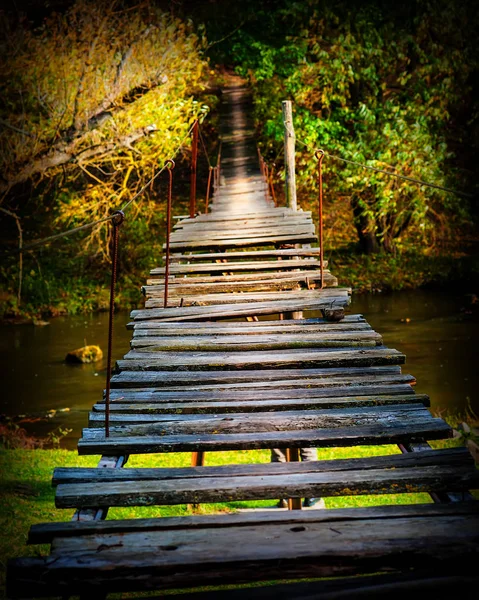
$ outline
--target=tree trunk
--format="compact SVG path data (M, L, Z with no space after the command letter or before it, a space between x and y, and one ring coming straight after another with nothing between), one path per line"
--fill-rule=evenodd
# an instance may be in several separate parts
M378 253L381 249L374 230L374 224L370 216L365 213L362 207L358 196L353 195L351 198L351 203L353 211L353 216L354 224L356 228L361 249L366 254Z

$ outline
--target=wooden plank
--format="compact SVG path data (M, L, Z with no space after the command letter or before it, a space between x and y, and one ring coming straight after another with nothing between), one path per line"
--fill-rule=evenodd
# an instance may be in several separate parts
M162 331L165 336L167 331L173 332L190 331L194 332L199 331L205 331L213 333L217 330L221 333L233 332L243 334L257 330L267 332L266 330L278 332L282 331L296 333L304 328L317 327L317 331L339 331L345 329L365 326L371 328L362 315L346 315L342 321L335 323L329 323L323 318L313 318L297 320L272 320L229 322L185 323L180 322L176 323L151 320L136 323L134 327L134 335L139 331L157 329Z
M170 288L176 286L221 283L259 282L264 281L289 280L294 281L306 277L312 278L318 275L319 271L315 270L299 270L298 270L271 272L270 271L249 273L239 272L228 274L221 273L217 274L186 276L179 276L171 275L168 280ZM164 277L148 278L146 286L142 286L142 291L148 292L149 288L153 288L164 285ZM332 277L327 269L325 271L326 275Z
M209 223L219 221L228 223L229 222L240 221L245 219L266 218L286 218L290 216L294 216L298 212L284 207L277 208L271 208L255 211L257 212L246 212L238 214L230 211L220 211L218 210L214 213L203 214L196 216L193 220L188 217L182 220L183 224L198 223L204 222ZM302 211L300 214L310 218L313 213L310 211Z
M186 254L177 254L170 257L175 260L187 262L208 261L225 260L229 261L238 259L243 260L262 260L266 258L274 258L293 259L296 257L306 257L317 258L320 254L320 248L294 248L290 249L283 249L251 251L251 250L210 253ZM323 269L328 266L328 260L323 260Z
M133 338L161 336L177 337L185 335L202 336L218 335L223 336L234 336L238 335L252 337L259 335L272 334L277 336L298 334L304 331L306 335L313 334L322 334L374 332L370 325L364 322L348 323L344 320L338 323L306 324L302 326L300 320L284 320L279 321L236 322L182 323L147 322L138 324L133 331ZM286 323L286 326L280 326L279 323ZM256 327L248 327L248 325L256 325Z
M303 297L297 300L269 301L264 302L242 303L232 305L206 306L193 306L177 308L135 310L130 313L135 322L153 319L168 321L207 320L222 318L237 318L254 315L269 315L287 312L341 308L349 305L350 301L349 296L334 299L322 294L323 290L319 292L304 292Z
M301 380L308 385L315 384L321 386L324 381L326 385L335 378L350 378L354 381L356 377L383 376L389 375L396 376L400 374L400 367L392 365L385 366L321 368L297 369L292 374L291 370L271 369L236 371L213 370L209 371L194 371L194 382L190 371L126 371L113 375L111 381L112 388L134 388L140 386L144 388L167 388L175 386L203 385L207 384L216 386L235 385L260 387L274 386L278 384L283 387L288 387L288 382L292 380L292 387L296 386Z
M440 419L426 418L404 422L400 419L388 423L348 427L335 427L331 429L311 429L298 431L260 432L237 434L211 434L197 433L193 435L150 435L130 436L120 435L121 431L116 431L108 438L104 438L104 430L84 429L83 436L78 443L78 451L80 455L99 454L130 454L180 452L211 451L282 448L331 447L342 447L359 445L396 444L451 437L452 433L450 427Z
M145 349L132 350L125 355L124 360L117 361L117 367L118 371L129 370L178 370L187 368L191 371L209 370L254 369L260 368L269 369L320 367L327 368L340 367L394 365L404 364L406 356L395 349L378 348L352 349L347 348L330 350L318 348L309 351L305 350L233 352L228 353L218 352L179 353L169 352L149 352Z
M301 214L293 214L286 216L280 216L265 218L247 218L240 220L236 220L234 228L236 232L243 231L247 232L258 229L269 230L273 228L281 230L285 227L299 227L306 226L312 228L314 225L312 218ZM226 228L224 222L206 221L208 222L197 222L187 224L183 222L177 223L174 227L173 234L181 233L196 236L196 233L210 232L217 231L224 233Z
M197 399L193 401L182 400L175 402L141 402L138 398L134 401L113 402L110 406L110 422L114 424L130 424L156 422L156 414L215 414L275 411L308 410L373 406L396 405L416 403L428 406L429 400L428 396L410 394L404 395L383 395L345 396L298 398L293 393L293 398L276 399L256 401L252 400L246 401L202 401ZM96 427L104 426L105 421L104 416L105 405L101 403L94 405L89 417L89 426Z
M250 261L221 263L179 264L170 264L169 275L181 275L207 273L215 273L245 271L263 271L268 270L285 271L289 271L297 269L317 269L319 264L318 261L307 259L299 259L295 260L259 261L254 262ZM150 271L151 276L164 275L165 267L157 267Z
M419 518L423 517L432 519L448 515L461 516L465 518L479 516L479 503L464 502L456 504L419 504L399 505L399 504L352 508L295 512L296 511L264 511L194 515L189 515L178 517L142 518L88 522L53 522L33 524L29 530L28 543L33 544L51 543L53 539L74 537L79 540L84 536L124 533L144 533L159 531L165 533L177 530L213 529L224 530L233 527L240 527L253 525L264 526L287 525L321 523L332 525L338 521L359 522L371 519ZM309 467L309 462L294 463L294 467ZM239 469L253 465L235 465ZM280 467L291 463L274 463ZM260 466L271 466L271 462ZM207 467L212 469L217 467Z
M172 386L158 389L145 387L112 389L109 396L112 401L111 411L119 403L163 404L172 402L207 403L226 402L224 403L240 402L244 404L252 403L258 405L267 401L311 400L329 402L335 402L337 398L354 403L356 397L358 402L367 400L363 396L371 396L370 404L381 403L385 396L408 395L413 403L417 401L429 405L428 397L423 394L415 394L406 375L405 379L377 380L363 379L358 381L343 379L338 381L334 379L324 382L297 380L289 382L268 382L256 385L251 383L210 385L199 385L193 380L189 386Z
M233 275L219 276L213 276L217 281L196 281L200 277L174 278L169 281L169 297L194 294L236 292L246 292L301 289L299 287L316 288L320 286L321 274L317 270L290 275L283 273L274 274L269 273L258 276ZM164 281L157 279L149 279L146 286L142 286L141 291L148 298L160 297L164 291ZM323 276L323 285L327 287L337 286L338 280L327 271Z
M397 404L389 405L344 407L338 408L271 412L266 410L261 412L219 414L157 414L145 423L122 424L111 429L111 435L115 437L138 436L215 434L221 435L251 433L284 432L353 427L375 424L389 424L401 421L402 425L412 422L421 421L426 422L432 418L427 408L420 404L409 403L402 405ZM104 429L90 429L88 435L84 434L90 439L104 436Z
M264 302L279 302L286 301L291 302L296 301L300 302L304 296L305 291L293 290L272 290L274 291L227 293L220 293L185 295L180 297L176 295L168 298L168 308L178 307L201 306L218 306ZM318 292L317 298L321 298L324 302L335 303L344 301L349 303L347 291L340 290L338 293L338 288L325 288L320 290L313 290ZM145 305L146 309L159 308L163 308L164 302L159 296L146 300Z
M323 497L372 494L442 492L449 490L461 491L479 486L479 473L474 467L474 462L466 450L466 455L441 456L434 452L422 463L401 461L402 456L361 459L357 462L344 460L314 462L307 470L266 468L237 473L234 468L225 467L216 469L217 475L206 467L191 474L191 469L143 469L140 475L136 469L123 470L121 478L97 478L101 469L89 469L98 472L93 478L85 478L85 472L77 483L80 474L73 472L73 480L60 477L55 499L57 508L121 506L169 505L191 503L222 502L226 496L229 501L271 499L282 497Z
M233 527L180 530L155 531L56 538L52 546L52 557L17 558L9 564L8 594L19 596L46 595L87 594L105 590L122 592L262 580L359 574L424 568L441 572L464 572L465 565L471 565L477 554L479 519L475 511L466 516L445 511L436 515L404 516L364 517L353 520L340 518L336 511L310 511L328 513L328 521L310 521L307 511L293 522Z
M276 227L244 228L238 227L213 231L208 230L200 231L191 231L188 229L178 230L170 234L170 241L177 243L193 241L211 241L218 240L222 241L235 240L247 237L252 243L258 238L282 236L314 235L314 227L312 223L305 223L303 224L285 225L280 227Z
M358 472L366 470L387 469L407 469L431 466L463 466L474 467L474 461L465 447L434 450L430 449L424 452L403 454L399 453L370 457L277 463L259 463L196 467L164 468L128 468L113 470L99 468L77 467L58 467L53 471L52 486L64 485L130 481L170 481L186 479L248 477L305 475L309 473L343 472Z
M328 473L317 473L278 475L266 474L262 476L219 478L204 476L193 480L183 479L171 481L128 481L62 485L58 488L55 503L58 508L125 506L142 506L221 502L227 497L229 501L259 500L289 497L299 498L310 497L329 497L349 495L444 492L448 490L462 491L479 484L479 475L472 466L455 465L451 467L428 467L404 469L383 469Z
M254 350L305 348L325 348L350 346L365 347L374 347L382 344L382 339L380 335L373 331L371 332L360 332L328 334L324 333L314 334L291 334L244 336L239 335L191 336L183 336L178 338L157 336L134 338L131 342L131 349L148 348L152 350L165 351L169 350L194 351L241 350L247 351Z
M267 236L252 238L251 237L234 239L220 239L198 240L172 241L170 247L170 251L207 249L210 250L225 248L236 248L249 247L270 246L288 244L298 244L313 243L317 242L317 236L312 233L301 233L295 234L292 233L288 234L278 234Z

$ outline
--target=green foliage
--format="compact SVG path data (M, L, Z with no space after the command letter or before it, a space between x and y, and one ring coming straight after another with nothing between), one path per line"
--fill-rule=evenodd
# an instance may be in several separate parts
M280 101L289 98L294 102L294 124L298 141L297 180L300 192L316 187L314 149L322 148L341 157L439 185L457 188L464 187L462 164L468 128L478 128L478 111L472 97L474 76L478 68L478 58L475 52L474 25L478 23L478 15L471 2L408 3L394 8L383 2L306 2L281 3L273 15L269 12L266 18L273 21L273 28L266 35L254 24L235 34L230 57L238 63L237 72L250 78L255 92L256 116L264 157L277 163L282 151L283 130ZM390 251L400 249L411 232L421 232L423 245L434 244L433 231L439 227L456 226L469 218L468 204L457 196L355 167L325 157L325 191L330 197L347 196L354 210L356 229L365 250L374 251L380 248Z
M71 228L100 220L133 199L127 211L125 224L121 227L119 285L133 284L118 301L139 301L139 288L148 269L159 265L165 233L166 173L149 183L170 157L176 160L175 185L182 174L181 161L189 152L188 132L195 119L203 120L218 99L206 90L210 76L202 48L206 42L196 34L191 21L179 19L149 0L132 9L128 0L90 2L75 0L61 12L45 10L46 17L39 22L15 16L1 20L0 65L1 102L0 159L3 177L0 181L3 206L8 208L8 217L1 211L11 248L19 247L14 215L23 228L23 244ZM102 222L83 233L24 255L21 277L17 254L8 254L0 270L6 285L0 299L3 314L56 314L107 308L112 227ZM21 281L22 289L20 307L16 296ZM183 212L175 198L174 212Z

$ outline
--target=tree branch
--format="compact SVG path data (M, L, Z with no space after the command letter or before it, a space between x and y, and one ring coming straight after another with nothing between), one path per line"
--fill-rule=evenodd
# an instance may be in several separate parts
M0 192L6 192L14 186L27 180L35 175L44 173L49 170L70 163L75 163L80 164L103 155L109 154L124 147L129 148L138 140L156 131L156 126L152 124L144 128L139 129L114 141L94 146L81 151L76 151L77 145L87 134L66 145L61 149L57 149L45 155L41 156L18 171L15 176L0 183Z

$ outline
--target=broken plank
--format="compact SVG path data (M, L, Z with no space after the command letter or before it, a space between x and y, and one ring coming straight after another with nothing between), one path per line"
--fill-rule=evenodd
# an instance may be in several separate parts
M253 315L269 315L297 311L342 308L350 304L348 295L335 300L314 291L312 296L310 292L295 300L290 300L259 302L241 303L230 305L195 306L160 309L162 308L134 310L130 314L135 322L153 319L168 321L207 320L222 318L238 318Z
M308 299L305 291L296 290L278 290L258 292L242 292L240 293L232 292L201 294L200 293L182 296L176 295L168 297L168 308L195 306L229 305L262 302L300 301L304 298ZM316 298L320 298L331 303L337 303L348 299L349 294L347 290L336 288L325 288L318 290L308 290L317 292ZM145 303L145 309L159 308L163 308L164 304L164 300L159 297L150 297Z

